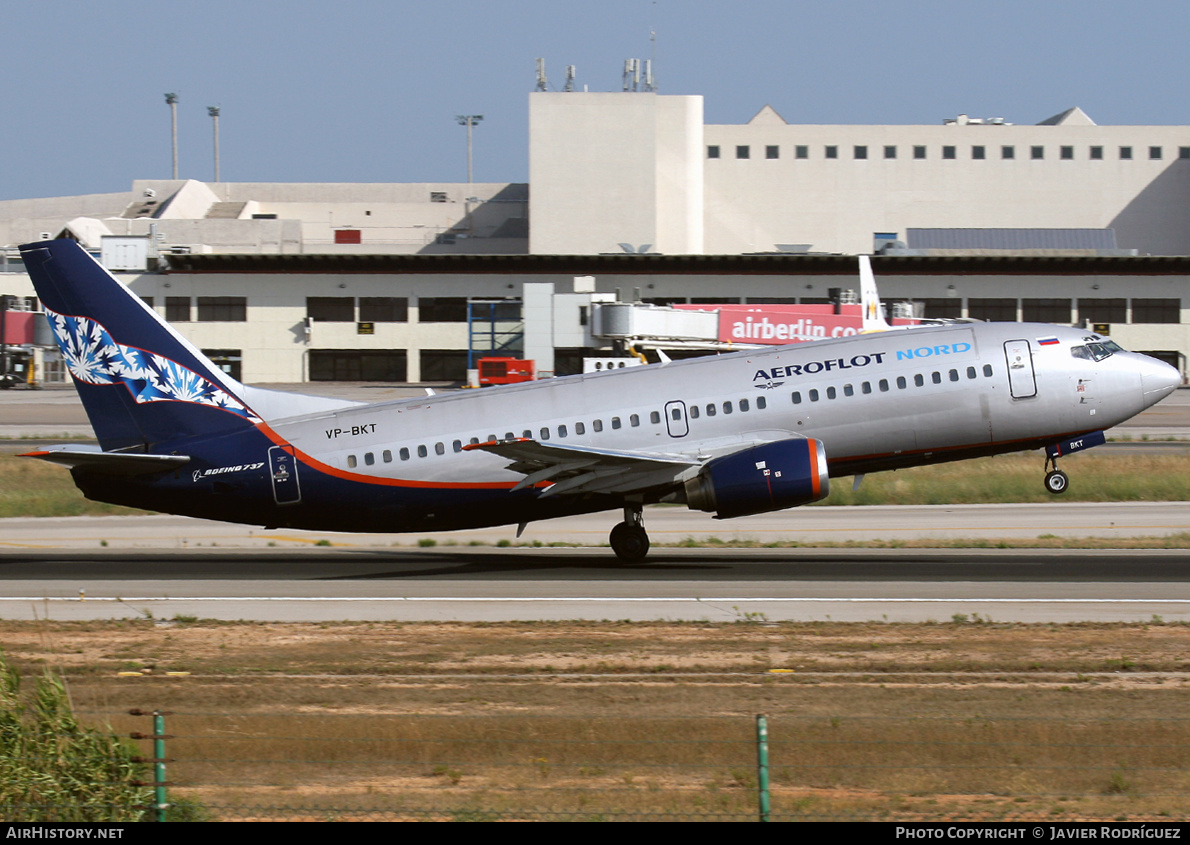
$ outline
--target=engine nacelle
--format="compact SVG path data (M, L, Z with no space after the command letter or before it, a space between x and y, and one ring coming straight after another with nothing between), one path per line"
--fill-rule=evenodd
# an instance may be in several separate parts
M780 510L821 500L829 494L829 480L825 451L822 442L812 439L790 439L761 445L711 461L694 477L684 483L688 508L716 513L717 518L728 518Z

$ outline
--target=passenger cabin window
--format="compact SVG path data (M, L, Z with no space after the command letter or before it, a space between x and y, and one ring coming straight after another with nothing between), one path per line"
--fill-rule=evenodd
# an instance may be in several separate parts
M802 401L802 397L800 393L796 391L792 393L792 398L793 404L800 404Z
M419 445L417 448L417 453L419 458L424 458L428 456L428 451L426 445Z
M384 450L382 453L382 458L385 463L393 462L393 458L391 450Z
M564 424L558 426L558 434L559 438L564 438L568 436L567 426Z
M445 454L445 445L441 442L437 442L435 445L435 453L440 456Z
M631 414L629 419L631 427L638 427L640 424L640 420L639 415L635 414Z
M347 455L347 464L348 468L355 468L357 465L357 459L355 455Z
M897 387L900 389L907 389L907 382L906 377L900 376L896 378Z
M924 386L924 376L921 374L916 374L914 377L915 386L920 387Z
M767 400L762 395L761 397L757 397L756 401L757 409L762 410L767 407Z
M595 419L592 424L593 430L597 433L602 432L603 428L603 424L601 419Z
M722 406L724 414L729 414L733 413L733 404L729 401L725 401L727 402L723 402Z
M691 405L689 409L689 414L692 419L697 419L700 415L700 408L696 405Z
M749 411L749 402L746 398L739 401L739 405L741 412L745 412Z
M544 441L550 439L550 431L548 427L542 427L540 430L540 439Z
M659 424L661 420L660 412L654 411L650 413L650 422L653 424Z
M401 461L406 461L410 459L410 453L408 447L402 447L399 451L399 456Z
M574 428L576 436L580 436L585 434L585 427L584 423L580 422L576 422Z
M881 379L878 384L880 392L885 392L889 391L889 382L885 379Z
M612 417L612 426L613 430L620 429L622 425L621 421L619 417Z
M817 389L810 389L808 392L809 399L811 402L815 402L819 401L819 393Z
M365 464L369 466L374 465L375 461L374 453L369 452L364 454L364 460Z
M705 408L706 414L708 417L712 417L716 415L716 406L713 404L708 404Z

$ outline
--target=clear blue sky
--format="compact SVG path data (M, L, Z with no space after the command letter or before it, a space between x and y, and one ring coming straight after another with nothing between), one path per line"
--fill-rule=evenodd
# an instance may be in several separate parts
M655 55L649 32L656 29L656 75L661 93L704 95L707 123L743 123L768 102L792 123L936 123L959 112L1030 124L1077 104L1100 124L1190 124L1190 89L1186 82L1190 5L1185 0L949 1L786 0L603 0L599 2L308 0L0 0L6 34L0 60L7 105L0 127L0 199L122 191L136 178L170 177L169 111L163 93L179 93L180 176L213 179L210 105L220 105L222 177L226 181L465 181L465 130L453 121L456 114L484 114L475 136L476 181L527 181L527 105L537 56L545 58L551 87L561 88L566 64L577 65L579 85L594 91L619 91L623 59Z

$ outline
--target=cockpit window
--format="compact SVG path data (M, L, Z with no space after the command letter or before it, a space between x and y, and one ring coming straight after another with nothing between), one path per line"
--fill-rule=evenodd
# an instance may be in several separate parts
M1085 338L1085 345L1071 347L1070 350L1073 357L1096 361L1101 361L1115 353L1125 351L1113 341L1099 338Z

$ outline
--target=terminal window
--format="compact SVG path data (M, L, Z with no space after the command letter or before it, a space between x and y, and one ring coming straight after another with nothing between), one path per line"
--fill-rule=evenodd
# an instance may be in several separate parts
M1015 147L1010 145L1004 145L1001 150L1001 155L1002 159L1007 160L1015 159Z
M825 158L830 159L838 159L838 146L826 146L824 152Z
M746 145L738 145L736 148L736 159L750 159L750 146Z
M1072 303L1070 299L1039 298L1027 298L1022 300L1022 321L1027 322L1036 322L1069 324L1071 320L1071 309Z
M1119 158L1122 160L1131 160L1133 156L1132 146L1121 146L1119 149Z
M913 148L913 155L914 159L926 159L926 146L922 145L915 145Z
M1103 146L1093 146L1089 148L1089 158L1092 160L1103 160Z
M1044 159L1044 146L1035 145L1030 147L1030 155L1031 159L1036 160Z
M779 159L779 146L775 145L767 145L765 148L765 153L766 159Z
M1159 146L1149 146L1149 156L1150 160L1159 160L1163 158L1162 148Z
M868 159L868 147L865 145L858 145L854 147L854 159Z
M809 156L809 149L807 145L797 145L795 148L795 157L799 159L807 159Z
M1179 159L1190 159L1190 147L1179 147Z
M1132 306L1132 323L1163 323L1167 324L1180 322L1180 310L1181 300L1176 298L1166 299L1151 299L1133 298L1131 302Z
M353 297L307 297L307 317L313 322L355 322L355 303Z
M1060 158L1063 160L1074 160L1074 150L1073 146L1060 146Z
M1017 322L1017 300L1013 298L987 298L981 299L973 298L968 300L968 316L973 319L998 322Z
M951 160L956 159L957 155L955 146L943 146L942 151L942 155L943 159Z
M972 159L978 160L982 160L986 159L986 149L983 145L972 146Z
M419 315L419 322L467 322L467 297L420 297L418 301Z
M246 297L226 296L199 296L197 300L197 309L198 321L205 322L241 322L246 321Z
M707 148L707 158L712 159L720 159L720 146L716 145L709 145Z
M897 159L897 147L894 145L885 145L884 148L884 159Z
M1090 323L1106 323L1113 324L1126 322L1127 316L1127 304L1125 298L1102 298L1084 299L1080 298L1077 302L1079 322L1083 324Z
M408 301L407 297L361 297L359 301L359 320L363 322L407 322Z
M187 322L191 321L191 299L188 297L173 297L166 297L165 304L166 310L165 317L168 322Z

